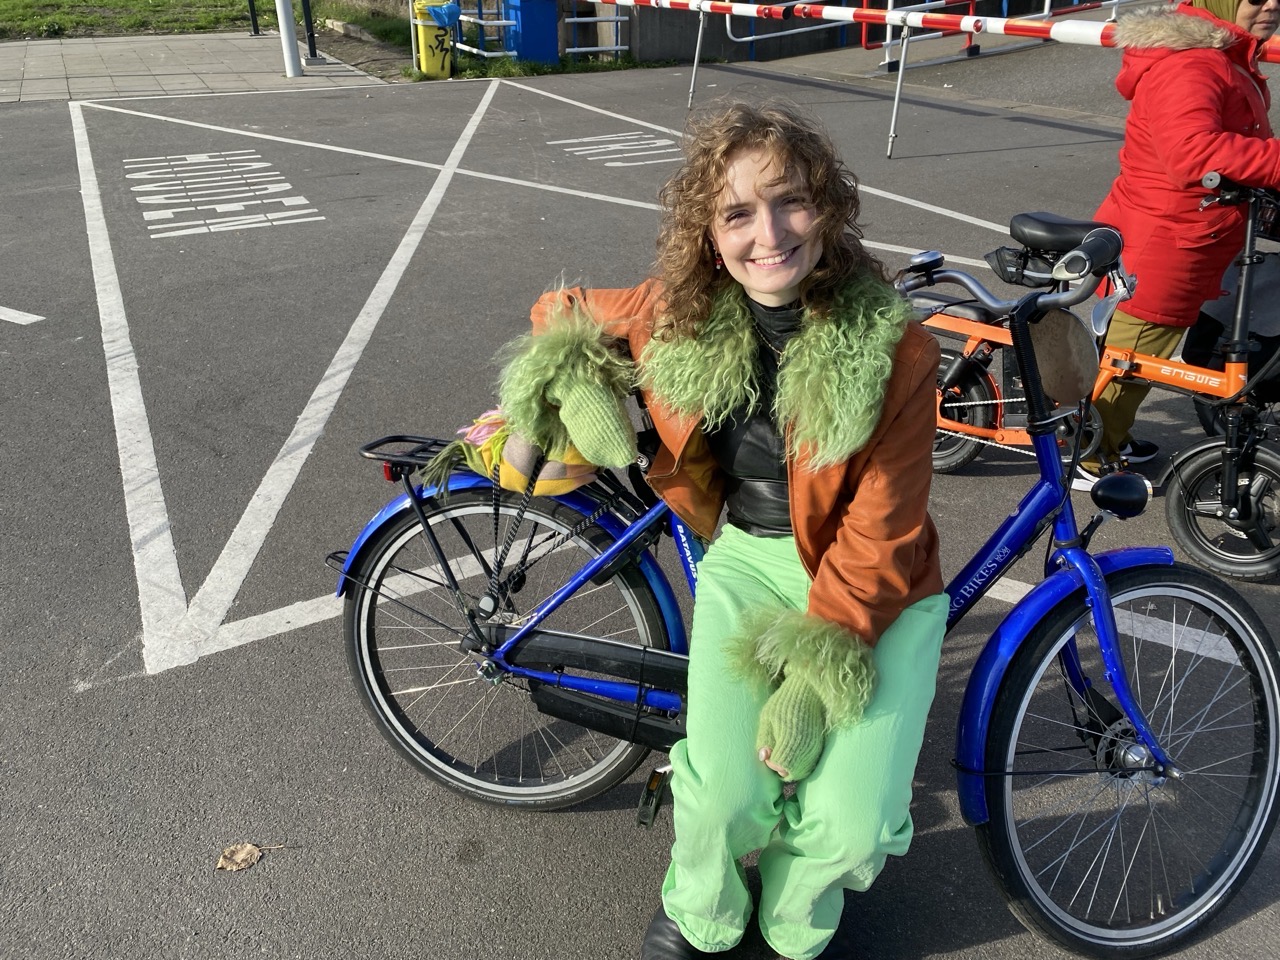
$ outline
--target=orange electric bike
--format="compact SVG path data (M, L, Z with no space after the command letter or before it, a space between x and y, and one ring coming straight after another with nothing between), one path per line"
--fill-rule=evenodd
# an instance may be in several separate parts
M1248 204L1246 242L1238 262L1240 273L1234 320L1205 366L1104 347L1092 397L1119 378L1191 396L1207 438L1174 455L1159 481L1165 491L1167 520L1174 538L1197 562L1217 572L1241 579L1262 579L1280 573L1280 453L1263 441L1280 438L1280 353L1268 356L1248 336L1253 271L1267 255L1257 251L1258 238L1272 238L1280 199L1275 192L1231 185L1210 173L1203 182L1211 191L1204 204ZM929 327L944 341L938 376L938 427L932 456L936 473L959 470L990 445L1031 453L1023 391L1015 376L1009 331L976 301L929 292L911 295ZM1010 235L1021 247L996 250L986 259L1004 281L1025 286L1065 288L1066 282L1053 279L1053 266L1062 254L1045 241L1064 219L1050 214L1019 214L1010 222ZM1081 459L1095 452L1100 438L1099 419L1090 401L1063 410L1057 425L1063 457L1077 456L1076 433L1083 433L1078 446Z

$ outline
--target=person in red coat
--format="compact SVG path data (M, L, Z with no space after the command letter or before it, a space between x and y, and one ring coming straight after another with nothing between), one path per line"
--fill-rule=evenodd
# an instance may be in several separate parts
M1115 32L1115 44L1125 50L1115 87L1131 104L1119 160L1120 172L1094 217L1119 229L1125 241L1124 266L1138 278L1136 293L1112 318L1107 345L1162 357L1172 357L1187 327L1195 323L1201 303L1219 297L1223 273L1244 243L1244 208L1200 204L1211 192L1200 184L1203 176L1214 170L1229 180L1252 186L1280 186L1280 141L1274 139L1267 114L1270 100L1266 79L1256 65L1263 44L1280 26L1280 0L1189 0L1178 5L1121 18ZM1105 463L1147 461L1156 455L1155 445L1133 439L1129 434L1148 387L1115 381L1095 400L1104 428L1097 457L1082 462L1076 488L1090 487Z

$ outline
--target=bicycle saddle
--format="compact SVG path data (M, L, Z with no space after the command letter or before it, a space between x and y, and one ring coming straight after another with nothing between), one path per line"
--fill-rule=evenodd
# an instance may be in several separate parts
M1022 245L1039 251L1066 252L1075 249L1091 230L1108 225L1093 221L1080 221L1045 212L1016 214L1011 220L1009 231L1011 237Z

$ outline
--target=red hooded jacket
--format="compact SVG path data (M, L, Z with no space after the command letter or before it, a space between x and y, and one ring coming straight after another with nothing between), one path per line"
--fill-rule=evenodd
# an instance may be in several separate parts
M1200 210L1201 200L1212 193L1201 185L1201 177L1214 170L1231 181L1253 186L1280 187L1280 142L1273 138L1267 115L1269 96L1267 81L1255 66L1260 40L1205 11L1185 5L1122 18L1114 37L1125 53L1115 87L1131 102L1118 176L1094 218L1119 228L1125 241L1124 266L1138 278L1135 296L1122 307L1126 312L1150 323L1185 327L1195 322L1201 303L1220 296L1222 274L1244 243L1244 208L1214 205Z

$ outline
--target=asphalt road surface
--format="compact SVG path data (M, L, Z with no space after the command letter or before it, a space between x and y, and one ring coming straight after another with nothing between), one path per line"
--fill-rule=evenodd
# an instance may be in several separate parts
M620 73L240 96L17 104L0 114L0 308L37 321L0 324L4 481L0 664L0 955L29 958L392 958L582 960L633 957L656 898L671 838L669 815L648 833L633 825L638 779L573 812L526 814L465 802L414 772L380 739L358 701L344 661L333 574L323 565L394 492L354 451L361 442L396 431L446 435L491 404L495 347L526 328L528 304L559 277L615 287L640 281L652 260L657 187L676 162L690 73L684 67ZM863 183L865 236L893 267L927 247L977 271L1013 213L1034 209L1088 217L1113 178L1123 109L1108 84L1115 61L1101 51L1047 47L911 72L893 160L884 158L893 91L889 80L825 80L743 65L701 68L698 96L791 97L824 118ZM956 809L951 759L957 706L969 665L1007 606L990 598L949 638L915 797L916 845L856 904L868 958L1050 958L1060 955L1008 914ZM1032 480L1029 459L995 450L933 488L947 574L953 574ZM1280 874L1274 842L1252 881L1187 958L1280 954ZM214 154L252 165L253 202L204 211L165 185ZM1143 432L1169 452L1197 437L1188 401L1152 395ZM1169 542L1160 499L1143 518L1103 528L1098 545ZM214 870L221 849L242 840L269 848L259 864L238 874ZM1269 583L1240 588L1277 630L1280 589ZM1013 576L1036 580L1034 559ZM752 939L746 956L769 955Z

